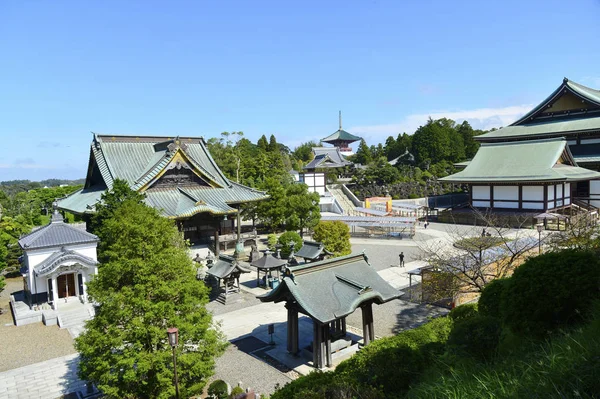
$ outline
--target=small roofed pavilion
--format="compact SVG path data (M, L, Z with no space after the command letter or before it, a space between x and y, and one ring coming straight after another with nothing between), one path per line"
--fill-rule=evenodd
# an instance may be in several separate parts
M251 271L249 268L242 266L241 262L230 256L220 254L217 261L206 273L216 278L219 286L222 279L224 286L224 294L226 298L230 294L240 292L240 287L239 278L242 273L248 273Z
M326 250L324 244L319 242L309 241L304 241L302 246L298 252L293 255L296 257L304 258L305 262L311 261L310 262L320 261L324 260L326 256L330 256L334 254Z
M361 140L361 138L357 136L353 135L342 129L342 125L341 110L339 113L339 128L337 131L323 139L319 140L322 142L327 143L339 148L343 155L351 154L352 150L350 146L351 143Z
M279 271L281 267L287 264L287 260L281 259L274 257L270 251L267 251L264 256L252 262L251 261L251 265L257 268L257 283L260 287L260 276L261 270L265 275L265 283L268 275L269 277L272 271L276 269L278 280L279 278Z
M288 311L287 330L287 351L295 355L299 352L298 313L304 314L313 320L313 366L319 369L332 366L332 342L346 337L346 317L360 307L362 312L364 345L368 344L375 338L372 304L382 304L400 297L403 293L394 288L381 278L368 262L368 257L364 254L352 255L286 268L280 285L267 294L257 297L263 302L285 302Z

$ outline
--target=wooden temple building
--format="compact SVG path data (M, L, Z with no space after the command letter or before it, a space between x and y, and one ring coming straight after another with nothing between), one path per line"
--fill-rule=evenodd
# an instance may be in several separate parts
M538 212L562 211L575 205L581 208L600 208L600 120L600 91L580 85L565 78L560 86L546 99L524 116L509 126L475 137L482 145L472 161L464 163L466 169L439 180L446 182L467 185L469 193L471 207L497 210L510 210Z
M94 134L90 150L90 156L85 184L82 189L58 201L59 208L79 215L88 215L93 213L104 192L111 189L116 178L125 180L131 188L145 195L145 201L148 205L160 210L164 216L175 220L187 239L194 243L220 242L219 235L233 233L235 220L241 204L265 199L269 197L264 193L231 181L223 174L210 154L203 139L198 137L115 136ZM219 251L218 243L214 248Z
M352 344L346 336L346 317L361 308L363 324L363 345L369 344L375 338L372 305L385 303L401 296L403 293L390 286L369 264L365 254L357 254L286 268L281 283L269 293L259 297L262 302L284 302L288 312L287 327L287 351L295 356L300 351L299 342L298 315L303 314L311 318L313 323L313 339L312 348L313 366L319 369L331 366L333 362L333 352Z

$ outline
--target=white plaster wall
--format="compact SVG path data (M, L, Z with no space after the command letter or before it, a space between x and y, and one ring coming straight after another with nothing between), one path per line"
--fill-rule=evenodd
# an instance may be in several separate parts
M591 180L590 183L590 194L600 194L600 180Z
M325 178L324 174L318 174L316 175L315 176L315 185L318 186L325 186Z
M304 182L310 187L314 186L314 175L312 174L306 174L304 177Z
M565 197L564 201L564 205L569 205L571 203L570 198L571 197Z
M571 193L570 183L565 183L565 191L564 196L566 197L570 197Z
M473 201L473 206L476 207L480 207L489 208L490 206L490 201Z
M490 199L490 187L488 186L472 186L472 198L477 200Z
M549 185L548 188L547 195L547 199L549 200L553 200L554 198L554 190L555 185ZM557 194L558 196L558 192L557 190ZM561 185L560 185L561 187L563 186Z
M525 209L544 209L544 205L543 203L539 203L523 202L522 207Z
M555 201L553 200L547 202L548 209L553 209L555 206ZM557 206L559 206L558 204Z
M543 196L543 186L523 186L522 189L523 201L527 201L536 200L542 201L544 199Z
M320 194L321 195L325 195L326 189L325 191L325 187L316 187L316 192Z
M557 194L557 198L562 198L563 196L563 185L561 184L556 184L557 188L556 192Z
M581 139L580 142L582 144L595 144L600 143L600 139Z
M493 186L494 194L494 202L496 206L496 200L518 200L518 186Z
M598 208L600 208L600 200L592 200L591 199L590 204Z
M518 208L518 202L508 202L498 201L494 200L494 208Z

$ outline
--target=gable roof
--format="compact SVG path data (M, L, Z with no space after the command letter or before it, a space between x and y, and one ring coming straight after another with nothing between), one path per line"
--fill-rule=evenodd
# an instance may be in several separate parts
M97 261L91 258L74 251L61 248L61 250L54 253L39 264L34 267L34 272L36 277L48 275L53 272L66 262L75 262L90 267L95 267L98 263Z
M313 147L314 159L308 164L303 169L329 168L333 168L346 166L351 164L351 162L347 161L340 152L340 149L337 147Z
M325 138L320 140L320 141L324 142L331 143L338 141L344 141L353 142L357 141L362 139L361 138L357 136L351 134L340 128L340 129Z
M330 256L334 254L326 250L324 244L319 242L311 241L304 241L302 246L294 256L299 257L306 259L310 259L311 260L316 259L323 253Z
M564 138L524 141L519 141L495 143L483 143L473 159L464 170L452 175L439 179L440 181L461 183L472 182L486 183L491 182L526 182L549 181L573 181L600 178L600 173L583 168L578 167L571 154Z
M198 213L206 212L216 215L235 213L238 211L229 205L261 200L268 198L265 193L230 181L221 171L207 149L203 139L199 137L112 136L94 134L91 146L87 178L84 188L59 201L59 207L78 214L93 212L96 205L105 189L111 189L115 179L124 179L132 189L146 194L146 204L161 210L165 216L173 218L186 218ZM169 184L163 185L159 183L170 177ZM179 173L185 174L186 180L179 179Z
M596 106L600 106L600 91L582 85L564 78L562 84L549 96L543 101L522 117L510 125L513 126L522 125L534 120L542 114L564 95L571 94L580 99L582 104L588 103ZM564 110L567 115L571 115L572 114L571 110ZM584 111L583 106L580 110L583 114ZM555 116L563 116L560 113Z
M565 77L562 83L552 94L526 114L509 126L474 137L478 141L489 141L523 139L539 136L543 138L548 137L557 137L573 135L584 132L600 131L600 91L569 80Z
M49 224L42 227L20 238L18 242L21 248L25 250L45 248L58 247L67 245L91 243L95 243L99 241L98 237L81 229L77 228L65 223L61 215L56 210Z
M257 297L263 302L296 301L304 313L324 324L353 313L362 303L369 302L381 304L400 297L403 293L390 286L368 263L366 255L357 254L287 268L280 285L267 294Z
M237 261L233 257L225 255L220 255L217 261L212 267L208 269L206 273L213 276L221 279L229 276L235 272L243 273L247 273L251 271L250 269L245 267L241 265L241 262Z

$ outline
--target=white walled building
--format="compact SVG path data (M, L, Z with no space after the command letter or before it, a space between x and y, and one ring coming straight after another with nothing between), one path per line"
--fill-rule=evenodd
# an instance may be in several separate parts
M55 210L50 223L21 238L18 243L24 251L22 273L24 280L24 290L30 307L49 303L56 311L61 302L74 301L87 302L86 284L98 271L96 250L99 237L65 223L62 216Z

